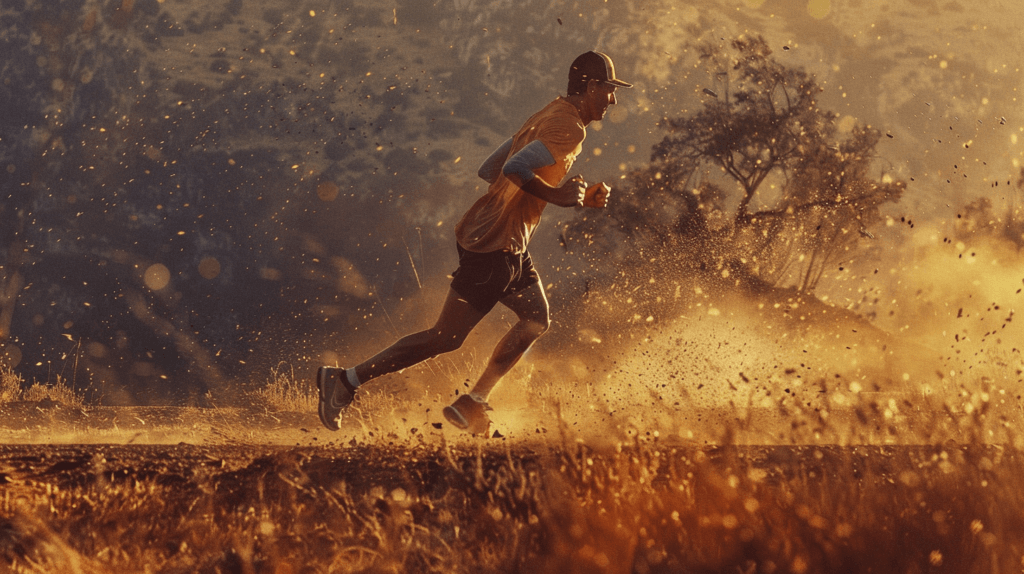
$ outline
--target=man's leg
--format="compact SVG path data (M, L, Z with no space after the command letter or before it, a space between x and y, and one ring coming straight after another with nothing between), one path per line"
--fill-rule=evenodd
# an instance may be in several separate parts
M352 380L345 368L322 366L317 370L317 386L319 394L318 411L321 422L330 430L339 430L342 413L354 400L357 386L376 377L403 369L440 354L459 348L470 332L485 314L460 297L454 290L450 289L438 319L432 328L404 337L389 347L354 368L356 380Z
M404 337L354 368L360 383L406 368L438 355L458 349L472 330L485 315L460 296L454 290L450 289L438 318L433 327Z
M500 301L517 315L518 320L496 346L484 371L469 394L480 400L485 402L498 381L514 366L535 341L546 332L550 324L548 302L542 285L538 282L523 290L505 298Z

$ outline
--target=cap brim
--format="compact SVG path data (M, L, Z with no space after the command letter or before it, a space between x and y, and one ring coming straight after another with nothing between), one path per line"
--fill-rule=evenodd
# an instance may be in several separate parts
M604 82L616 86L628 88L632 88L634 86L630 83L626 82L619 79L612 79L608 80L604 80Z

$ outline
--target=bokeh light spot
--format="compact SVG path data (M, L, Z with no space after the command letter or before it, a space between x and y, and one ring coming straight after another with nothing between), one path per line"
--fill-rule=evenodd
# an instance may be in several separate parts
M845 115L839 120L837 127L840 133L847 134L851 133L857 124L857 120L854 116L850 115Z
M317 187L317 195L320 200L328 202L335 200L339 192L338 186L334 183L330 181L323 181Z
M19 347L13 344L8 344L0 348L0 366L3 366L11 368L17 367L21 362L22 358L22 353Z
M89 356L100 359L107 357L108 353L107 347L101 343L97 342L90 342L86 347L86 351Z
M200 275L206 279L211 280L217 277L221 271L221 266L218 260L213 257L205 257L199 263L198 268Z
M614 106L607 112L607 117L610 122L617 124L623 123L629 117L629 109L623 106Z
M260 269L260 277L266 280L276 281L282 279L282 274L280 270L273 268L265 267Z
M170 273L167 267L160 263L154 264L147 268L144 274L144 282L152 291L160 290L166 287L170 281Z
M831 0L809 0L808 5L808 11L811 16L816 19L822 19L828 16L831 10Z

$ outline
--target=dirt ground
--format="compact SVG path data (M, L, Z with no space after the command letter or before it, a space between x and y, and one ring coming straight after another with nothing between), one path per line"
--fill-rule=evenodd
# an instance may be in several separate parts
M1024 495L1018 487L1024 460L1016 448L993 444L887 445L697 445L637 436L631 441L597 447L568 437L457 439L448 434L339 438L318 428L315 414L160 408L69 409L56 404L12 404L4 407L0 456L0 572L638 572L1004 572L1019 568L1024 554Z

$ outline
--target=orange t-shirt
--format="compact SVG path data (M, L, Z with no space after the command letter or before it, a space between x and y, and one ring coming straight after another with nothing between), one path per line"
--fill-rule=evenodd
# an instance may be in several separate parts
M505 250L515 253L524 253L531 237L539 223L546 202L522 190L501 173L489 187L486 194L476 201L457 224L455 230L457 242L466 250L480 253ZM540 140L555 159L555 163L535 170L534 174L551 186L558 186L569 170L580 152L586 135L585 127L576 108L563 97L559 97L528 119L513 138L513 144L505 162L533 140Z

